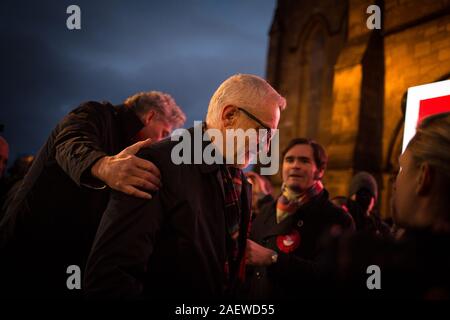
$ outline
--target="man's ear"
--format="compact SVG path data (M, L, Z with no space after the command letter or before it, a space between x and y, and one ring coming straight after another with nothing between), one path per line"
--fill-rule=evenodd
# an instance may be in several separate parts
M231 127L235 124L237 117L237 111L238 111L236 107L232 105L228 105L223 108L221 118L223 125L226 128Z
M143 117L143 120L144 126L147 126L154 117L155 115L155 111L151 110L150 111L146 113Z
M316 172L315 170L314 179L317 180L321 180L323 177L325 169L324 171L324 169L320 169L319 171L319 168Z
M371 212L373 208L375 205L375 198L373 197L372 196L367 210L369 212Z
M428 163L424 162L422 162L418 170L418 174L416 178L416 190L415 190L417 195L425 195L431 192L433 179L434 179L434 172Z

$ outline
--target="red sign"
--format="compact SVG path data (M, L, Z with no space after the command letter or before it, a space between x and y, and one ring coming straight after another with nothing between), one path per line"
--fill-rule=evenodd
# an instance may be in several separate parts
M418 124L424 118L430 115L446 112L450 111L450 95L439 97L429 99L421 100L420 103L419 115Z
M450 112L450 80L449 80L413 87L408 89L407 105L406 110L404 132L402 152L405 150L407 145L414 135L418 124L424 118L431 115L444 112Z

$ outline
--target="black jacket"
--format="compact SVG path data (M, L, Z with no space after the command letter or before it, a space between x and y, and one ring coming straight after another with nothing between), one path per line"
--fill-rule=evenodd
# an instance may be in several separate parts
M328 199L328 192L324 189L323 192L304 205L294 214L277 224L276 219L276 201L266 206L253 222L250 237L254 241L265 247L277 251L278 255L277 262L268 267L254 267L248 269L246 283L243 290L243 296L252 299L294 299L300 297L310 297L320 293L318 283L322 275L321 260L321 254L323 250L323 242L328 234L346 230L354 230L354 225L351 216L341 209L332 204ZM299 236L290 249L289 239L285 236L290 234L295 234Z
M108 103L88 102L80 106L64 118L56 127L40 151L0 224L0 252L2 272L0 276L0 291L7 296L52 296L77 295L74 291L70 292L66 286L67 275L66 270L69 265L77 265L83 270L98 225L109 198L109 191L102 182L93 178L90 173L91 166L102 156L116 154L131 143L131 138L144 126L133 111L121 106L116 107Z
M355 223L355 227L357 232L363 232L383 237L391 237L392 234L388 225L382 221L380 217L378 212L372 211L368 217L366 213L358 202L350 199L347 199L346 205L348 209L349 213L352 217Z
M437 233L427 228L408 229L399 241L391 238L384 238L367 233L357 233L339 239L337 258L345 255L346 259L335 259L333 266L338 285L337 298L356 299L368 298L375 299L450 299L450 233ZM373 274L367 272L367 268L372 265L379 266L381 290L369 290L367 286L368 277Z
M177 141L164 140L141 152L140 156L155 163L161 171L162 187L150 200L137 199L114 191L100 224L88 262L84 285L89 298L133 298L140 297L169 300L212 299L220 298L226 296L224 269L226 258L226 230L224 206L224 192L219 165L195 164L185 164L175 165L171 159L171 151ZM251 200L251 186L244 178L241 198L243 211L241 216L239 244L242 253L239 259L243 258L250 216ZM233 279L233 286L237 283L237 279Z

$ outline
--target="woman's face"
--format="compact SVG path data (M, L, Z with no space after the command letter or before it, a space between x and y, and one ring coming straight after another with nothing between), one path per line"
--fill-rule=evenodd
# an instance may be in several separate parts
M418 167L414 161L412 156L412 152L407 148L406 151L400 156L399 161L400 169L395 182L394 203L395 209L393 214L396 223L401 226L413 226L415 225L417 210L417 185L419 172Z

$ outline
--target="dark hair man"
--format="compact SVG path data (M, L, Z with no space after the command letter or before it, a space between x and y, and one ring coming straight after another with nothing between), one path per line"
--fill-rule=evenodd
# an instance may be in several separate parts
M341 231L354 228L352 218L344 211L333 204L328 199L328 193L321 181L327 165L327 156L323 147L311 139L298 138L292 140L282 153L283 158L282 167L282 187L281 194L276 201L264 207L253 223L247 249L247 263L255 267L249 270L245 289L247 297L254 299L293 299L303 296L313 296L318 289L317 285L321 271L318 262L321 251L321 239L328 234L336 234Z

